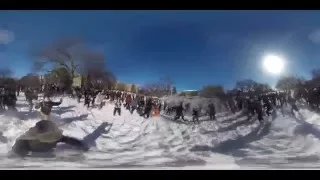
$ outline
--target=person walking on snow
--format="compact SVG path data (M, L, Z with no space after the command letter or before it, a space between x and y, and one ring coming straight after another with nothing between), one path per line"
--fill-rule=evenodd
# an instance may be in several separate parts
M115 116L118 111L118 115L121 116L121 101L122 100L118 99L115 104L113 115Z
M183 107L183 103L181 101L180 105L177 106L175 110L176 110L176 114L174 120L177 120L181 118L184 122L185 121L183 113L184 109Z
M136 98L133 100L132 101L130 104L131 108L130 112L131 112L132 115L135 109L136 111L138 104L138 100Z
M62 99L61 97L59 102L54 102L52 101L48 98L47 98L35 106L35 109L39 109L40 107L40 111L41 119L44 120L49 120L50 118L51 111L53 106L58 106L62 103Z
M209 114L210 120L215 120L216 119L215 114L216 114L215 107L212 101L211 100L209 106L208 104Z
M103 101L105 97L105 95L103 95L100 91L97 96L96 103L97 101L98 107L99 109L103 109L102 108L105 104L105 102Z

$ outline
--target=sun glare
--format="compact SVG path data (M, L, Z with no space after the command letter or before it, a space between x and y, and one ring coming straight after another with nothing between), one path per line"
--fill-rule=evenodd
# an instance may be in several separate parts
M269 55L265 57L263 61L263 65L264 69L268 72L276 75L282 73L284 68L284 60L281 58L277 56L271 55Z

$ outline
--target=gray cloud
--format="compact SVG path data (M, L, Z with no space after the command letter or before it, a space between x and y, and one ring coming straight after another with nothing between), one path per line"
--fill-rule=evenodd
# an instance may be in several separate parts
M14 33L10 31L2 29L0 29L0 44L8 44L14 40Z
M320 29L316 29L318 30L314 30L314 31L310 33L308 37L313 43L318 44L320 43Z

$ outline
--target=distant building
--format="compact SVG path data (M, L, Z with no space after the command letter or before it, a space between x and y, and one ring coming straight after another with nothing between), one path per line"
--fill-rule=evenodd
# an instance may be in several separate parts
M184 90L180 92L179 95L182 96L198 96L199 92L198 90Z
M83 77L80 75L78 75L73 78L73 82L72 87L82 87L83 83Z
M119 90L124 91L131 92L132 88L133 85L136 85L134 84L129 84L118 81L117 82L115 88L115 90Z

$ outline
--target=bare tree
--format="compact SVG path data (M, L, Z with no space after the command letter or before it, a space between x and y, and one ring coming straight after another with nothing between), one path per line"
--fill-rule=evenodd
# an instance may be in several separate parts
M81 67L81 73L90 77L90 81L101 81L104 79L106 70L105 66L106 67L104 55L102 53L92 52L87 52L83 54L84 59L90 59L90 61L84 61L83 64L84 66Z
M137 88L135 84L132 84L131 89L132 94L133 93L137 93Z
M141 88L139 92L142 94L150 96L155 96L160 97L165 95L169 95L168 94L167 88L163 86L164 85L158 82L154 82L156 83L150 83L146 84Z
M0 68L0 85L5 87L8 88L13 89L15 88L17 84L16 85L16 80L11 77L13 73L11 70L12 69L6 68Z
M281 76L276 84L276 88L278 89L285 90L289 90L294 88L298 86L297 85L301 82L300 78L292 76L282 76L282 78Z
M78 39L59 39L51 44L42 47L34 51L32 55L36 57L34 61L34 70L38 71L42 71L51 72L52 66L54 69L62 67L66 69L69 72L72 79L75 75L75 72L78 71L83 62L89 61L91 59L84 59L82 53L87 51L82 42ZM46 69L49 65L50 69Z
M111 71L107 69L104 74L104 82L106 85L107 89L109 89L110 90L115 88L117 81L116 76Z
M56 75L55 71L52 72L44 74L44 81L45 83L54 84L58 84L59 82L59 78L57 74Z
M34 69L37 71L41 71L52 72L52 69L57 69L62 68L66 70L70 75L71 85L77 72L78 73L84 76L86 80L87 84L94 85L100 83L101 86L104 82L108 83L108 87L114 86L115 82L115 76L110 70L106 69L105 59L103 53L95 52L90 50L85 46L83 42L78 39L59 39L52 43L39 49L32 54L37 57L34 61ZM49 70L45 68L49 66Z
M175 86L172 88L172 94L177 94L177 90Z
M160 97L165 95L169 95L169 94L172 90L174 83L172 79L168 76L167 76L159 79L158 81L145 84L141 89L139 92L143 92L143 94L147 95Z
M316 68L311 71L312 77L312 79L315 79L320 77L320 68Z
M165 77L161 77L158 83L158 84L162 86L161 88L165 91L168 93L166 94L170 93L174 85L174 83L173 79L169 76L163 76Z
M200 92L200 95L207 98L218 97L219 97L219 98L224 96L225 94L224 89L223 87L218 85L219 86L215 85L206 85L208 86L204 86Z
M258 83L250 79L246 79L244 80L238 81L236 84L236 88L242 91L243 92L253 92L257 84Z
M124 83L118 83L117 86L117 90L124 91L126 91L126 84Z
M7 78L12 76L13 74L12 70L8 68L1 68L0 71L0 78Z
M84 62L84 66L81 69L81 74L83 74L87 76L88 82L89 82L94 86L101 86L106 87L110 89L114 88L116 83L116 77L112 71L108 68L107 68L104 56L102 53L92 52L87 52L85 55L84 53L85 59L90 59L90 61L88 61Z
M26 87L31 87L36 88L40 87L40 80L38 76L34 74L29 73L29 74L26 75L20 78L19 83L21 86Z

